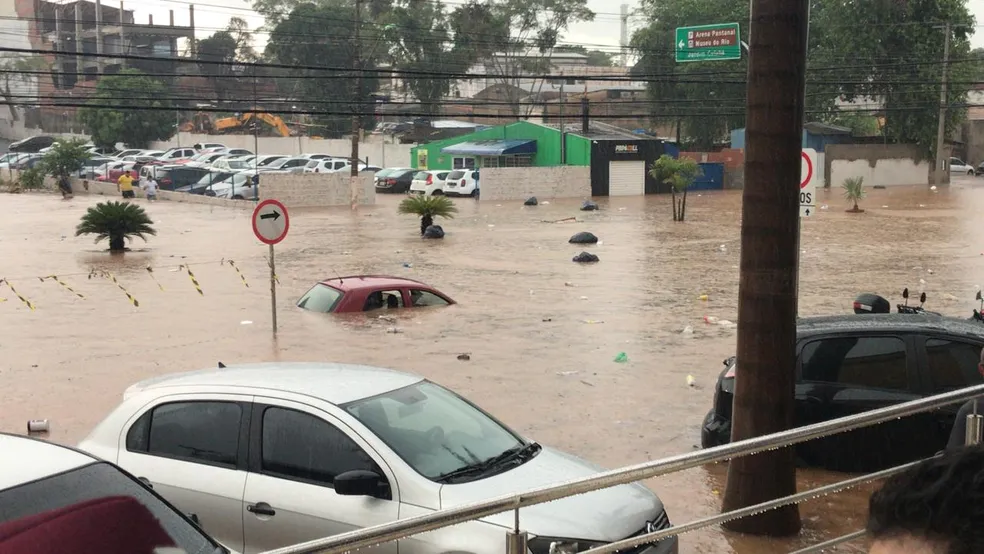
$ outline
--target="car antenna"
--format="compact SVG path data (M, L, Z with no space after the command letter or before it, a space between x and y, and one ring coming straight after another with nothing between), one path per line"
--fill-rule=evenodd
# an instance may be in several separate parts
M343 279L333 267L328 268L337 275L335 276L338 278L339 282L339 284L344 284L344 283Z

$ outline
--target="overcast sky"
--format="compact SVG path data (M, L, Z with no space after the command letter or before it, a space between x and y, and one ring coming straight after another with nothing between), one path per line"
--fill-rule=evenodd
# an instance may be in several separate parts
M620 30L619 3L608 0L588 0L588 6L597 13L594 21L573 26L563 39L563 43L574 43L615 53L619 44ZM251 11L249 2L242 0L205 0L204 4L195 2L197 35L201 39L219 29L224 28L230 17L236 16L244 18L255 28L262 25L263 19ZM126 9L136 9L136 19L138 23L146 22L152 13L156 23L167 23L170 9L175 10L175 24L188 25L188 0L126 0ZM984 0L967 0L971 13L976 17L979 30L972 39L972 47L984 47ZM629 17L629 35L645 22L639 17ZM638 5L638 0L626 0L631 13ZM260 50L265 43L266 36L261 34L256 37ZM462 0L445 1L450 7L464 2Z

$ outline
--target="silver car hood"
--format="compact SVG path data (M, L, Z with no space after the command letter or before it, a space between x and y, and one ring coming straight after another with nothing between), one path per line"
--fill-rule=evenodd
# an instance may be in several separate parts
M663 510L663 505L654 493L640 483L605 489L520 509L520 528L534 535L541 536L611 542L628 537L644 529L647 521L655 519ZM522 492L552 484L596 474L606 469L573 456L544 446L538 455L524 464L501 474L468 483L443 485L440 491L441 509L493 498L506 494ZM509 528L513 527L514 515L512 511L485 517L483 521Z

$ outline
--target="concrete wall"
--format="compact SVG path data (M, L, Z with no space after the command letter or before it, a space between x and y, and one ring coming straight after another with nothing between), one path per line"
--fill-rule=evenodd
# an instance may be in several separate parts
M482 168L480 177L481 201L523 200L534 195L540 200L555 198L587 198L591 196L591 185L590 166L557 166L551 167L506 168Z
M964 123L962 127L962 141L964 145L963 149L960 155L965 157L964 161L976 167L980 163L984 160L984 120L971 120Z
M158 191L158 200L229 207L252 210L255 206L255 202L248 200L235 200L167 191ZM106 196L114 200L122 199L116 184L91 180L86 180L75 178L70 178L74 195L93 195ZM0 181L16 182L19 177L19 172L15 170L5 170L0 173ZM53 178L47 176L45 180L46 192L58 193L57 187ZM144 198L145 194L141 189L134 187L136 198Z
M351 206L350 174L346 173L291 173L289 174L261 174L259 190L261 200L275 199L283 203L288 209L306 207ZM359 176L360 183L358 203L364 205L371 205L375 203L375 190L372 176L363 174Z
M851 177L863 177L865 186L928 185L933 165L931 161L921 160L918 148L913 145L893 144L885 145L871 144L869 145L827 145L825 152L825 158L823 162L825 181L833 187L840 187L845 179Z
M7 107L3 106L0 110L0 138L6 139L12 142L33 136L42 135L46 135L61 136L67 138L80 138L88 140L88 136L83 134L43 132L41 128L29 127L25 126L25 121L23 116L17 121L12 121ZM23 110L20 110L18 114L23 115Z
M284 154L288 155L321 153L347 158L351 153L351 141L347 139L316 139L309 137L259 137L254 145L253 135L205 135L182 132L168 140L151 143L151 147L161 150L176 146L191 146L192 144L205 142L220 143L232 148L244 148L262 154ZM368 164L382 167L411 167L410 150L413 145L388 143L382 142L382 137L370 136L370 142L361 142L359 156L364 162L368 158Z

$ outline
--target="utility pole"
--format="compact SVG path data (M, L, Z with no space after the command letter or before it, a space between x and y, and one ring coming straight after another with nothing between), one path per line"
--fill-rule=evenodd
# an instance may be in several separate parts
M559 111L560 127L560 137L561 141L560 146L560 161L561 165L566 165L566 148L565 127L564 110L566 99L564 89L565 81L562 70L561 72L560 99Z
M361 126L360 118L362 86L362 75L360 57L361 46L360 39L361 15L361 0L355 0L355 14L353 66L356 74L354 79L355 87L352 121L350 190L351 198L351 209L356 210L360 194L358 177L359 173L359 138Z
M732 442L789 429L794 425L794 380L799 249L799 200L806 61L810 0L751 0L746 118L745 186L743 192L737 350L738 364L733 405ZM722 511L729 511L792 494L797 490L794 448L784 448L759 454L734 458L730 461ZM791 505L725 523L727 529L751 534L779 536L796 534L802 526L797 505Z
M941 185L943 182L943 170L945 158L945 126L948 87L947 83L949 58L949 48L951 29L951 25L948 23L942 26L945 34L944 39L944 49L942 65L941 91L939 111L939 116L936 143L936 155L934 175L934 185Z

